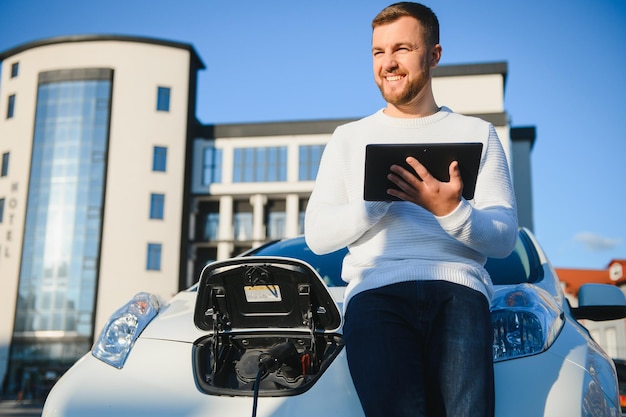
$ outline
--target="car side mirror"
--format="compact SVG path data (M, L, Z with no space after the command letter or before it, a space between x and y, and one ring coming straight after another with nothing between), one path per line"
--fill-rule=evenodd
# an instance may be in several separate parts
M613 285L603 284L585 284L580 287L578 295L578 307L573 309L573 314L576 319L587 319L595 321L603 321L620 319L626 317L626 297L620 288Z

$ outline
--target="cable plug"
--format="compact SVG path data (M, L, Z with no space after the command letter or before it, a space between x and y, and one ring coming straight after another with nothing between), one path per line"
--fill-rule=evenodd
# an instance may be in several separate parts
M298 355L296 348L292 342L283 342L271 348L267 353L260 356L259 361L259 369L263 369L265 372L270 373L277 370L291 357Z

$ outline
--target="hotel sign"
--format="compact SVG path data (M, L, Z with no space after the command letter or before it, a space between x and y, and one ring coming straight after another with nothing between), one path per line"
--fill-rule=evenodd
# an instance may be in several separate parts
M4 238L5 244L4 244L0 255L4 258L10 258L12 253L13 243L13 233L15 213L18 206L18 200L15 195L18 190L18 183L13 183L11 186L11 195L7 199L5 203L3 223L7 223L7 227Z

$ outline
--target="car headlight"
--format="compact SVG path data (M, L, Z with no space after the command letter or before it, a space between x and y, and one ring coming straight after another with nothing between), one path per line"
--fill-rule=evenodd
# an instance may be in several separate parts
M156 296L143 292L135 295L133 299L113 314L108 321L92 349L92 355L106 363L119 369L123 367L126 360L133 346L135 341L148 324L158 313L160 306L159 300Z
M548 294L543 294L544 290L524 284L511 289L507 289L496 293L492 302L491 311L493 331L493 358L495 362L532 355L545 351L550 347L558 335L564 324L563 313Z

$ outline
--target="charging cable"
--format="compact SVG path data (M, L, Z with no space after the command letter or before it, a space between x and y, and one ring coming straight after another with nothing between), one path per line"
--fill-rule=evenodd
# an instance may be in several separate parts
M254 390L252 417L256 417L258 401L259 385L264 376L277 370L283 365L288 358L295 356L298 354L296 349L293 343L288 341L274 346L266 353L259 356L259 368L255 379Z

